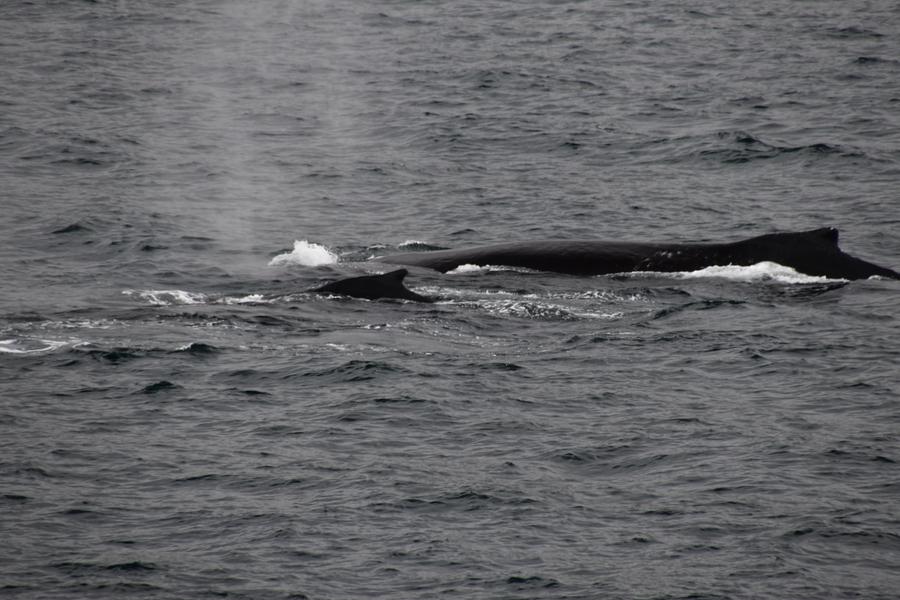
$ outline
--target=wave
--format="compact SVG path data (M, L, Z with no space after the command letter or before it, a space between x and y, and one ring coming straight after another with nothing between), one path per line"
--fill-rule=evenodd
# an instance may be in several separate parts
M829 27L824 30L828 36L844 39L851 38L875 38L875 39L884 37L884 34L881 33L872 29L856 26L848 26L844 27Z
M181 353L185 353L195 355L212 355L217 354L221 351L215 346L201 342L192 342L179 347L172 352Z
M210 304L232 305L253 304L268 304L274 302L274 299L266 298L263 294L255 293L239 296L226 296L214 297L204 293L177 289L161 290L141 290L127 289L122 291L123 294L140 300L155 306L191 305Z
M140 393L148 395L180 389L182 387L167 380L160 380L160 381L147 385L140 390Z
M138 298L151 304L161 306L176 305L204 304L209 302L209 297L205 294L197 292L190 292L176 289L172 290L141 290L125 289L122 293L129 296Z
M728 165L748 163L754 161L795 157L813 160L829 157L861 159L866 158L873 158L859 148L846 145L823 142L795 145L778 144L766 141L743 130L726 130L697 136L689 136L654 140L653 144L659 149L651 153L664 162L680 162L697 160L712 161Z
M53 351L73 343L69 341L53 340L27 337L18 337L0 340L0 353L13 354L35 354Z
M75 222L63 227L57 229L50 232L53 234L65 234L79 232L89 232L93 231L91 228L85 225L80 222Z
M726 164L746 163L754 160L771 159L786 155L797 154L809 156L821 156L834 155L848 157L866 157L865 153L856 148L843 146L837 144L817 143L793 146L772 144L765 141L746 132L739 131L721 131L716 134L715 147L699 150L697 156L707 159L713 159Z

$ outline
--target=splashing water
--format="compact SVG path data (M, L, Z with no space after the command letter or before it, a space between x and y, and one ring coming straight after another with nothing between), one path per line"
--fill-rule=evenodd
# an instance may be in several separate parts
M294 248L290 253L286 253L275 256L269 263L269 266L299 265L310 266L318 266L330 264L336 264L339 260L337 255L332 252L322 245L311 243L305 240L298 240L294 242Z

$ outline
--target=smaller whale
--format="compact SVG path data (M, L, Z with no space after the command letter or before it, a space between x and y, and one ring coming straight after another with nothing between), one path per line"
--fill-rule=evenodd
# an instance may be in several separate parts
M429 298L408 290L403 284L403 280L409 272L405 269L399 269L384 274L361 276L336 281L313 290L313 292L336 294L372 300L394 298L429 303L434 301Z

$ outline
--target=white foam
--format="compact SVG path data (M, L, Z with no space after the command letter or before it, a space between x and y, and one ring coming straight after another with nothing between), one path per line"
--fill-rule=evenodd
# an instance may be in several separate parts
M204 294L197 292L190 292L182 290L135 290L127 289L122 292L123 294L135 297L154 305L178 305L201 304L208 302L208 297Z
M567 291L548 294L550 298L560 298L568 300L591 300L606 303L616 303L629 302L634 303L647 301L647 297L643 295L635 293L624 294L609 290L601 290L588 290L581 292L567 292Z
M585 319L618 320L624 317L624 313L618 311L614 312L597 312L577 309L552 303L515 300L483 300L475 303L479 306L493 313L507 316L545 320L564 320Z
M689 272L671 273L675 277L684 279L695 278L720 278L742 282L772 282L790 284L820 283L830 280L825 277L807 275L799 272L792 268L772 262L765 261L748 266L712 266Z
M217 304L231 305L252 304L269 304L275 300L267 298L262 294L256 293L243 296L234 296L212 297L199 292L191 292L183 290L139 290L125 289L122 293L153 305L162 306L176 305Z
M51 321L39 324L38 327L42 329L109 329L113 327L121 326L121 322L115 319L99 319L95 320L89 319L84 320L60 321Z
M243 297L225 297L220 301L224 304L265 304L272 303L273 301L265 298L262 294L251 294Z
M531 269L517 267L498 265L485 265L463 264L445 273L449 275L476 273L482 273L502 271L521 272L535 272Z
M271 259L269 266L299 265L308 266L318 266L332 264L336 264L340 258L337 255L329 250L324 246L303 240L295 240L292 252L278 255Z
M0 352L12 354L31 354L52 351L67 345L70 342L54 340L48 340L32 338L23 338L19 339L12 339L0 340Z
M770 282L790 284L820 283L833 280L826 277L806 275L793 269L774 262L763 261L749 266L712 266L693 271L671 272L638 271L623 274L627 276L644 277L649 274L656 276L665 276L681 279L704 278L719 278L743 282ZM498 271L535 272L531 269L498 265L486 265L462 264L446 273L450 275L494 272Z
M399 244L398 248L406 248L416 246L429 246L428 242L417 240L409 239Z

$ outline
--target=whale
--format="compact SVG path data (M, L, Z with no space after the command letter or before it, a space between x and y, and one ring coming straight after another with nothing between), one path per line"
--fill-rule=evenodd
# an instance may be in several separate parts
M694 271L713 266L749 266L762 262L771 262L792 268L803 274L833 279L856 280L876 277L900 280L900 275L895 271L847 254L839 248L839 233L836 228L827 227L808 231L771 233L733 242L715 243L657 243L585 240L554 240L503 243L456 249L402 253L376 257L372 260L382 263L425 268L445 273L464 265L512 267L582 276L602 275L635 272L659 272L664 273ZM405 288L402 281L408 273L405 268L383 274L351 278L332 283L315 290L369 299L394 298L416 301L432 301Z
M411 291L403 285L403 280L408 274L407 269L398 269L387 273L354 277L332 282L310 291L318 293L348 296L370 300L389 299L399 299L420 302L432 302L434 300Z

